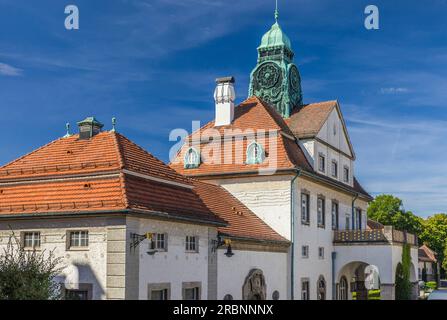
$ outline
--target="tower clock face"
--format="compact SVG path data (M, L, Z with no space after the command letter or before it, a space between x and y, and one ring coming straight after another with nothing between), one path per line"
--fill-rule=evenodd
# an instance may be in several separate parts
M277 85L278 81L281 77L281 72L280 67L276 64L271 62L265 64L260 67L257 73L256 80L260 88L267 89L271 88Z
M300 77L296 66L292 66L290 70L290 85L292 89L292 90L296 91L300 89Z

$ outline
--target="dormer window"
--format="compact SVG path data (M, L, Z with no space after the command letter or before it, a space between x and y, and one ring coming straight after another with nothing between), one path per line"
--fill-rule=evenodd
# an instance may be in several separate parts
M253 142L248 145L246 155L246 163L249 164L259 164L263 162L265 157L265 153L263 148L260 144L256 142Z
M332 160L331 167L331 173L334 178L337 178L338 176L338 164L336 160Z
M193 147L190 147L186 152L184 158L184 168L186 169L190 169L199 167L200 163L200 155L198 151Z

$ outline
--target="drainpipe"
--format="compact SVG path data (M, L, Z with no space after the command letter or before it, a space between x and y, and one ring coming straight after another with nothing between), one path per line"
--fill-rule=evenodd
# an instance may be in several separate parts
M300 169L296 169L296 173L295 177L291 180L291 300L294 300L294 266L295 244L295 209L294 205L295 201L294 196L294 183L297 178L301 175L301 171Z
M332 300L336 300L336 281L335 276L336 278L335 271L335 264L337 252L335 251L333 251L331 256L332 262Z
M359 195L358 192L353 199L352 202L352 216L351 221L352 219L351 223L352 227L351 229L354 230L355 223L354 218L355 220L355 202Z

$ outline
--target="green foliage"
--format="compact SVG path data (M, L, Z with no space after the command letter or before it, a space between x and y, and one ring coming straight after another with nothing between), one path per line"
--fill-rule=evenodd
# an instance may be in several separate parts
M368 218L379 222L385 225L389 225L394 226L397 230L407 231L413 234L419 235L422 231L422 227L423 219L417 216L410 211L405 211L402 206L402 200L391 195L387 195L383 194L376 197L370 204L368 208Z
M409 244L404 244L402 250L402 263L399 264L396 271L396 300L411 300L411 295L412 285L410 279L411 257L410 251L411 249Z
M447 270L447 214L440 213L442 214L436 214L426 219L423 223L423 230L418 238L430 248L436 252L438 261L441 262L444 269Z
M437 289L437 283L434 281L429 281L431 282L427 282L425 283L425 287L426 289L430 289L434 290Z
M54 277L62 270L57 266L61 263L61 258L55 258L54 252L45 252L27 251L22 248L18 239L13 234L9 240L8 244L4 251L0 256L0 300L46 300L59 298L59 286L53 281Z

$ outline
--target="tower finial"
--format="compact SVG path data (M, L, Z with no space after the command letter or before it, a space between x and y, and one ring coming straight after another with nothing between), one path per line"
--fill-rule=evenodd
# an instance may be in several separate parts
M112 130L110 131L115 132L116 132L116 119L114 116L112 119Z
M67 122L66 125L66 135L65 133L64 138L69 137L71 136L70 131L70 123Z
M279 17L278 4L278 0L276 0L275 3L275 14L274 12L275 21L277 22Z

